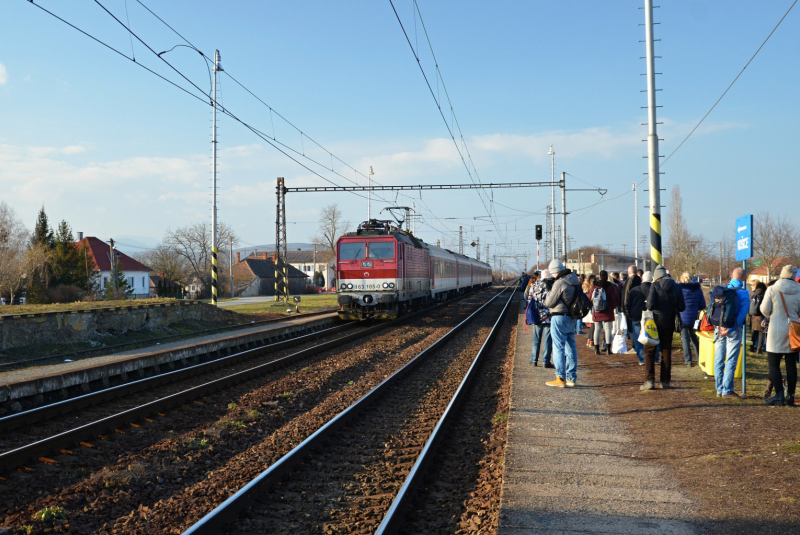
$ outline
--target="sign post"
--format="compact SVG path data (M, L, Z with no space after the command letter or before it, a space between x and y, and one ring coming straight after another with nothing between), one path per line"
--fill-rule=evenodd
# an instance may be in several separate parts
M752 248L753 240L752 241L753 218L752 214L748 214L736 219L736 260L742 262L742 268L745 273L745 286L747 278L746 261L753 257ZM746 366L747 344L747 325L742 325L742 342L743 346L742 369L742 394L746 395Z

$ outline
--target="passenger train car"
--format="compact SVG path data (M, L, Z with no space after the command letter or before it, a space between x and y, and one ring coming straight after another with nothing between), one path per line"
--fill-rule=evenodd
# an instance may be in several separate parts
M443 300L469 290L489 286L492 281L492 270L488 264L426 243L392 225L389 221L372 220L360 224L356 232L343 235L336 243L336 266L339 312L342 319L392 319L412 308L424 306L436 300Z

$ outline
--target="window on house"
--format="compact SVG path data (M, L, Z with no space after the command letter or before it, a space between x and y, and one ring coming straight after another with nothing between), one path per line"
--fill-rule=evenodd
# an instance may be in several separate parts
M142 280L142 288L145 288L145 278L143 275Z
M195 290L195 285L191 285L190 287L190 291L194 292Z
M129 287L130 289L134 288L134 277L130 277L129 280Z

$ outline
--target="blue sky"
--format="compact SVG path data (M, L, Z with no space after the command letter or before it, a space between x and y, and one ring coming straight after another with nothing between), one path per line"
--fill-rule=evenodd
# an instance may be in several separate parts
M633 195L624 195L646 170L644 70L644 36L642 2L430 2L418 2L473 161L482 181L547 181L550 175L549 144L556 146L556 172L567 171L570 187L588 187L571 176L608 190L606 201L569 216L568 229L576 244L610 244L618 250L633 243ZM23 0L5 0L0 25L0 198L12 205L30 228L42 204L53 220L66 219L77 232L152 246L167 230L210 218L210 109ZM225 70L335 155L365 174L372 164L376 180L384 184L468 183L467 176L388 1L226 2L142 1L209 56L219 48ZM732 235L736 216L765 209L798 221L794 205L798 174L793 164L800 113L800 14L795 8L710 117L664 167L663 188L681 185L688 222L713 242ZM725 1L665 1L656 12L659 88L662 153L669 154L722 93L791 4L789 0L761 2ZM238 232L243 246L274 241L275 176L285 176L289 186L326 184L227 117L219 120L219 215ZM475 191L416 194L396 199L399 205L415 202L425 221L416 227L423 240L454 245L459 224L464 226L467 241L520 244L491 246L492 254L534 253L532 230L550 199L549 188L487 192L501 231L476 218L487 213ZM225 77L221 76L221 101L238 116L286 144L323 162L330 158ZM366 201L351 194L290 194L288 198L289 242L308 241L315 233L320 208L335 201L353 225L366 218ZM129 34L93 1L40 1L43 6L130 56ZM126 0L131 28L159 53L182 41L133 0ZM396 0L395 5L433 84L433 64L410 0ZM185 47L164 56L201 88L208 89L208 72L199 55ZM139 42L133 43L137 61L188 87ZM594 192L568 193L568 210L591 206L600 199ZM125 22L125 0L101 0L109 10ZM345 179L308 163L324 176L342 185ZM640 207L640 234L647 233L646 209ZM335 163L334 170L355 179L353 171Z

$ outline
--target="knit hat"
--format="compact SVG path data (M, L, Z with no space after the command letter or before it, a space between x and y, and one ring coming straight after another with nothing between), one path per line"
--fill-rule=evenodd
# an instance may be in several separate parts
M652 273L649 271L645 271L642 276L642 282L651 282L652 280Z
M797 271L797 267L790 264L783 267L780 274L780 278L793 279Z
M546 269L544 270L541 272L542 279L547 279L551 277L550 272L550 271Z
M665 277L667 275L667 271L666 270L661 264L657 265L655 270L653 273L653 279L657 281L661 278Z
M565 270L564 265L561 261L557 259L553 259L550 263L548 267L549 267L549 271L553 273L558 273Z

